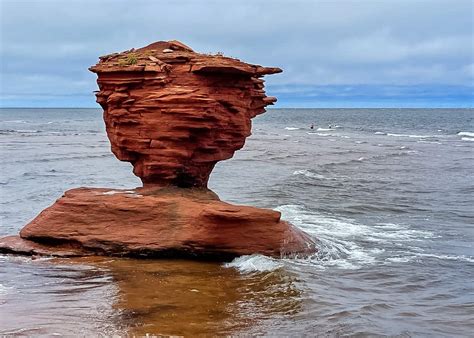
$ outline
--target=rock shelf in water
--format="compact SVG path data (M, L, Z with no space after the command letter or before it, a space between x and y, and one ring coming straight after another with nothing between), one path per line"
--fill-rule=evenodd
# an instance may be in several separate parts
M80 188L70 190L22 229L19 236L11 236L0 239L0 252L61 256L106 255L153 257L176 256L210 257L224 259L241 255L258 253L273 256L308 254L315 251L314 243L308 235L280 218L280 212L247 206L232 205L219 200L218 196L206 188L210 174L217 162L231 158L235 151L243 147L245 140L251 133L251 118L265 112L265 107L277 99L265 96L263 75L281 73L281 69L248 64L233 58L197 53L178 41L160 41L143 48L104 56L90 70L98 75L97 102L103 107L106 129L112 151L119 160L130 162L134 168L133 172L143 181L143 187L132 190Z

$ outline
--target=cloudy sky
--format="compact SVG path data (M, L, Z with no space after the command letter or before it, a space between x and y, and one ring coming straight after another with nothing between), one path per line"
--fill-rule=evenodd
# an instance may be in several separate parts
M99 55L143 46L155 41L177 39L202 52L219 52L257 64L281 67L285 72L267 77L267 93L279 98L278 107L472 107L474 85L473 0L372 0L242 1L206 0L197 1L122 0L0 0L1 22L1 107L97 107L92 91L96 89L95 76L86 69L97 62Z

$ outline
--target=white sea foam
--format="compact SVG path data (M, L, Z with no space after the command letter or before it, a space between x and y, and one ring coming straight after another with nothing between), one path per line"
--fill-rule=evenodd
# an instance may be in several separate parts
M435 237L432 232L413 229L407 225L391 223L382 223L371 226L359 223L352 219L313 212L300 205L284 205L275 209L282 213L282 218L291 222L315 238L319 252L313 257L309 259L297 259L295 263L312 265L319 268L336 267L346 269L357 269L363 266L373 264L379 260L384 250L379 248L384 244L403 243L421 240ZM372 247L362 242L375 243Z
M285 127L286 130L298 130L301 128L293 127Z
M307 134L311 135L326 136L333 136L332 134L326 133L311 132L307 132Z
M3 295L4 295L10 292L11 288L12 287L7 287L4 285L0 283L0 296Z
M437 144L441 144L443 143L436 141L432 141L420 140L416 142L418 143L422 143Z
M19 129L21 130L14 130L15 132L20 133L38 133L41 131L37 130L23 129Z
M238 270L243 273L263 272L276 270L283 267L283 262L272 258L261 255L255 254L253 255L249 255L241 256L236 258L232 261L224 264L224 267L229 268L234 268Z
M1 122L8 123L18 123L25 124L29 122L22 120L5 120L7 121L3 121Z
M434 137L431 135L420 135L402 134L388 133L385 135L395 137L400 137L417 138L427 138Z
M421 260L425 258L430 258L442 260L455 261L474 263L474 256L456 255L439 254L421 253L412 253L414 254L403 256L399 256L387 258L386 261L396 263L403 263L410 262L416 260Z
M413 256L420 257L433 258L442 260L457 261L463 261L467 262L474 263L474 258L473 256L455 255L450 255L442 254L436 255L438 254L421 253L417 253Z
M464 141L474 141L474 138L464 137L462 137L461 140Z
M320 174L315 173L308 170L298 170L293 172L293 175L303 175L307 177L319 179L327 179L326 177Z
M458 132L457 135L462 136L474 137L474 132L469 132L461 131L463 132Z
M330 128L317 128L317 131L329 131L333 129Z
M397 256L395 257L390 257L386 259L386 261L396 263L405 263L409 262L413 260L414 256Z
M386 133L378 131L373 134L377 135L386 135Z

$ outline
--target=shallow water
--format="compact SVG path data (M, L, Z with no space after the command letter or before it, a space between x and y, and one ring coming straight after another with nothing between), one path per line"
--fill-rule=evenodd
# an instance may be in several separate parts
M273 259L258 255L241 257L227 263L197 262L182 260L145 260L94 258L63 260L0 256L0 334L50 335L55 334L83 335L112 334L198 334L339 335L344 334L470 336L474 330L473 250L474 228L474 151L474 110L342 109L323 110L281 109L272 110L254 120L253 135L233 159L218 164L211 177L210 187L226 201L276 209L282 212L283 217L313 235L319 244L320 253L308 259ZM2 158L0 181L1 194L0 235L14 234L40 211L52 203L67 189L80 186L131 188L139 185L128 164L117 161L110 152L99 109L1 109L0 114L0 139Z

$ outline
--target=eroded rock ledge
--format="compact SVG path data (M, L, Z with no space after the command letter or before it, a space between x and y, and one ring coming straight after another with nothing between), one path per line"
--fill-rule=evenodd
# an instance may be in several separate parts
M266 111L264 107L275 102L276 98L266 96L262 76L281 72L280 68L271 68L248 64L235 59L222 56L196 53L190 48L176 41L154 43L146 47L101 57L99 63L89 69L98 75L99 90L96 94L98 102L104 110L104 118L113 153L121 160L131 162L134 167L134 173L146 184L174 185L182 187L206 187L211 172L217 162L231 158L235 151L243 147L245 140L251 133L251 118Z
M8 237L0 240L0 252L17 252L29 255L78 256L94 254L99 255L146 257L157 257L170 256L226 259L241 255L257 253L273 256L290 255L295 253L306 254L314 250L313 242L308 236L288 223L280 220L280 213L276 211L246 206L233 205L223 202L210 190L202 189L158 188L154 187L129 190L116 190L93 188L80 188L70 190L50 207L41 212L34 220L23 228L18 236Z
M98 77L97 101L103 108L107 134L110 140L112 151L119 160L132 162L135 174L142 179L144 187L131 190L121 190L82 188L70 190L23 228L18 236L11 236L0 239L0 252L33 255L69 256L100 255L151 257L191 257L224 259L247 254L262 254L277 257L292 255L308 255L316 250L313 240L300 230L280 219L280 212L246 206L232 205L221 201L207 186L209 175L217 162L232 157L235 151L241 148L251 132L251 118L264 112L266 106L277 100L264 94L262 76L280 72L280 68L271 68L248 64L233 58L197 53L178 41L161 41L139 49L103 56L98 64L90 68Z

